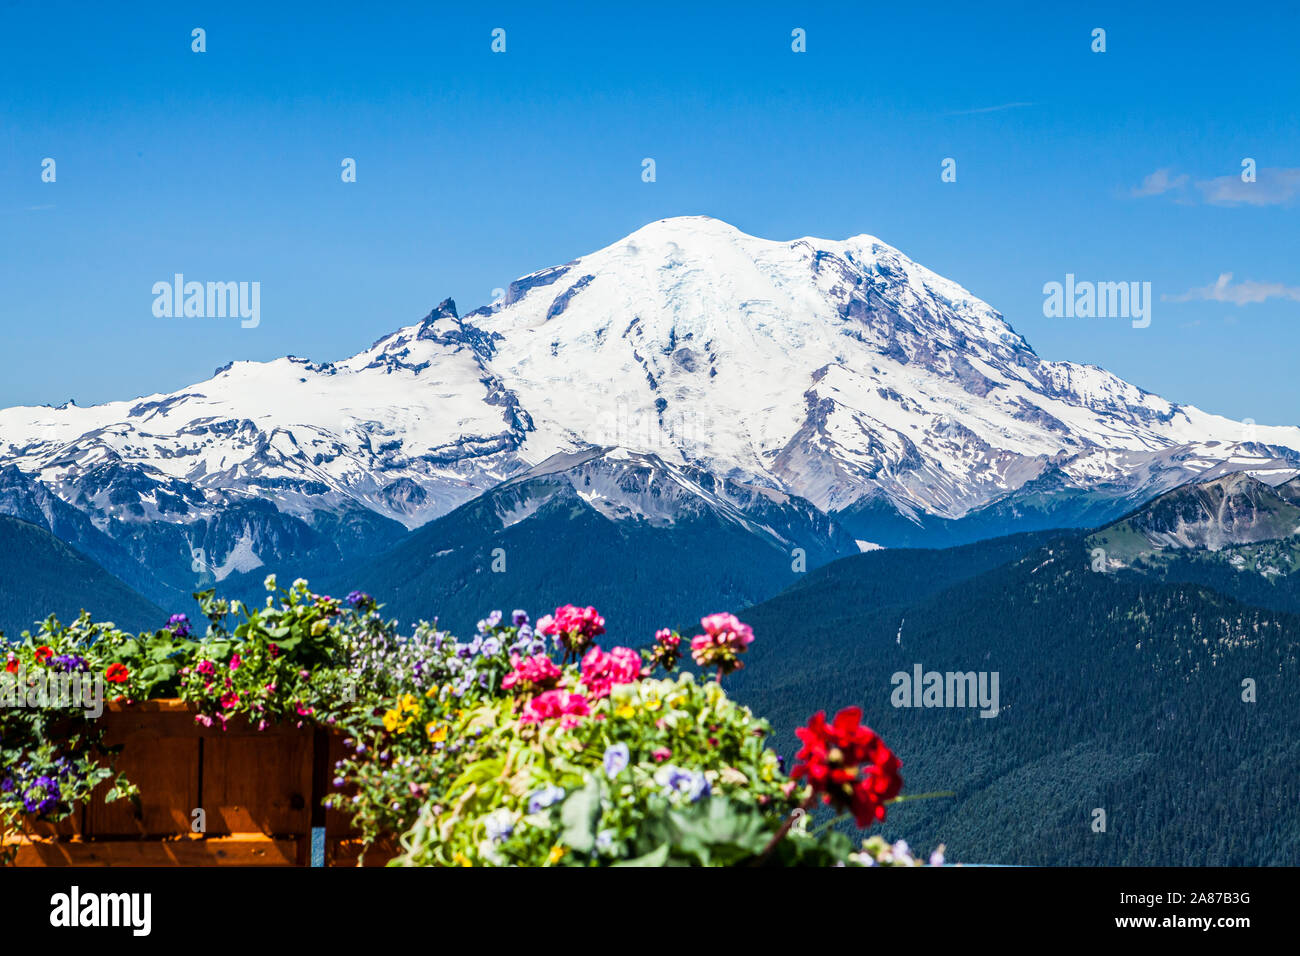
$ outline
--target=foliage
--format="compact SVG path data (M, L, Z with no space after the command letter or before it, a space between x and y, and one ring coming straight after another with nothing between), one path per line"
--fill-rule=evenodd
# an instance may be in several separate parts
M605 620L592 608L560 607L533 625L525 612L485 617L467 642L423 622L404 637L370 597L355 591L343 600L313 593L302 579L279 591L272 575L262 609L218 599L210 591L196 596L209 623L200 637L182 614L154 633L133 636L83 615L69 627L52 618L9 651L10 670L26 674L77 673L122 706L151 697L178 696L192 705L197 722L220 730L239 720L262 730L279 721L322 724L347 735L348 756L338 763L330 803L349 813L368 841L396 836L402 850L397 865L870 865L876 860L838 831L808 832L809 813L818 801L853 812L863 826L879 821L901 785L894 755L852 713L828 725L820 714L808 729L824 746L806 748L803 785L788 775L769 743L770 725L730 698L720 684L754 639L751 629L731 615L710 615L690 645L695 659L716 671L713 680L675 671L683 642L679 633L662 628L645 650L597 645ZM110 778L115 796L135 796L131 784L115 775L93 714L77 701L27 701L0 713L6 772L0 804L10 825L26 816L56 821Z

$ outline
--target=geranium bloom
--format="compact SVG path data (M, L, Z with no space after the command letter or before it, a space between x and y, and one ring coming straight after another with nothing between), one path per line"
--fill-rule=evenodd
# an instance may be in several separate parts
M53 650L49 646L43 645L35 650L34 654L35 662L43 664L53 656Z
M805 727L795 731L804 746L796 756L797 763L790 774L793 779L807 778L814 791L823 795L824 802L852 813L858 826L863 827L886 819L886 803L901 791L900 761L871 729L862 725L860 708L850 707L840 711L831 724L826 723L825 712L818 712Z
M701 624L705 632L692 638L691 645L693 659L699 666L716 668L719 677L743 667L739 657L753 640L752 629L729 613L718 613L702 618Z
M202 660L195 667L196 672L202 675L209 676L215 674L215 664L210 660Z
M587 701L583 696L564 690L556 689L547 691L529 700L525 706L520 719L524 723L540 723L548 719L560 718L562 728L577 725L579 717L588 715L589 711Z
M6 660L5 669L7 673L15 673L19 670L20 664L16 655L9 653Z
M538 630L555 638L558 645L564 648L566 653L581 653L597 637L605 632L605 619L599 615L594 607L579 608L573 605L566 605L556 609L554 614L538 622Z
M654 644L650 651L649 664L646 669L647 674L651 673L655 667L661 667L670 672L674 670L680 657L680 634L667 628L663 628L656 632Z
M105 676L106 680L113 683L124 683L129 679L130 675L129 669L124 665L119 662L115 662L106 669Z
M582 681L593 699L602 699L609 695L612 686L631 683L638 679L640 672L640 658L636 651L625 647L617 647L607 654L600 647L592 647L583 658L581 664Z
M539 654L524 659L515 654L510 657L513 670L503 678L501 685L504 690L519 686L524 693L534 694L555 688L563 672L546 656Z

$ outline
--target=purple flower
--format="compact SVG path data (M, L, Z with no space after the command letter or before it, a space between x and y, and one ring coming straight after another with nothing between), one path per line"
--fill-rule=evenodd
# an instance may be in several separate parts
M517 609L512 612L512 624L516 627L522 627L528 624L530 619L526 611Z
M615 777L625 769L630 761L630 752L628 746L624 743L616 743L607 748L603 757L603 764L606 775L611 779Z
M565 789L552 785L548 785L536 791L530 796L528 808L530 814L537 813L557 803L565 797Z
M683 769L670 765L665 765L655 772L654 779L666 795L677 793L683 795L692 803L711 793L711 787L703 773Z
M354 590L346 596L346 601L351 607L356 608L372 603L372 598L366 593Z
M167 627L173 634L176 638L186 638L192 633L187 615L183 614L173 614L170 618Z
M56 656L52 660L52 664L63 672L84 671L88 670L88 666L84 658L78 655L70 654Z
M37 777L33 783L25 792L23 798L24 807L27 812L40 814L45 813L57 806L61 795L57 781L53 777L42 775Z

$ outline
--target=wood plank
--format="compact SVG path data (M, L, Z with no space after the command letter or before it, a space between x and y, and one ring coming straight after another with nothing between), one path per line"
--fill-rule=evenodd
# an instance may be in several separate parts
M84 835L88 837L121 836L130 835L153 836L185 835L191 833L192 811L200 806L199 783L199 740L191 737L149 737L143 734L133 734L117 758L117 766L140 791L139 811L129 799L105 803L103 797L109 788L108 782L100 786L86 808Z
M24 840L18 844L16 866L294 866L299 855L298 839L272 839L260 834L234 834L224 837L201 839L160 840L36 841Z
M327 843L326 864L332 867L357 867L363 846L362 841L355 839L330 839ZM400 848L391 841L382 839L365 852L364 861L361 865L368 868L386 866L389 860L397 856Z
M269 835L310 835L313 743L311 727L291 735L269 733L252 737L229 737L218 732L205 740L204 749L202 803L207 813L208 833L214 835L238 832L259 832Z

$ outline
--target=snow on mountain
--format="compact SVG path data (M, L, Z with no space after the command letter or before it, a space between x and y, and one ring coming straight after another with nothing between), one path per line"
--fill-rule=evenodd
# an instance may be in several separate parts
M752 495L748 503L710 502L721 509L754 507L761 495L792 496L828 513L868 503L906 516L956 519L995 504L1047 477L1069 488L1135 496L1217 470L1253 470L1281 481L1300 471L1300 428L1250 426L1166 401L1093 366L1041 360L996 310L876 238L772 240L751 237L716 219L689 217L654 222L609 247L512 282L502 300L461 317L448 299L419 323L400 329L345 361L321 364L293 357L227 365L208 380L177 392L89 407L19 407L0 411L0 466L15 466L88 514L100 529L162 522L182 528L247 502L270 499L284 518L323 528L321 516L365 512L415 527L556 455L613 447L651 456L678 476L704 476ZM605 455L607 485L591 490L592 502L611 518L673 519L620 486ZM220 574L256 567L264 545L243 521L207 559Z

